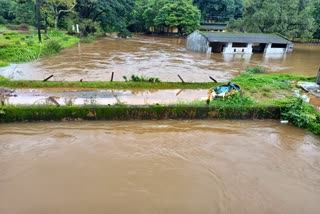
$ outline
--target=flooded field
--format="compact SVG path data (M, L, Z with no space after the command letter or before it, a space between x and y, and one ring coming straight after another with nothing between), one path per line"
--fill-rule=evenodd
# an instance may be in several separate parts
M225 213L248 214L265 213L318 214L320 209L320 138L300 129L274 121L167 121L127 122L89 122L0 124L0 214L44 213L49 214L66 213L70 214L127 213L193 213Z
M14 64L9 67L0 69L0 74L15 79L41 80L51 75L55 75L51 80L76 81L82 79L88 81L109 81L111 77L111 73L114 72L114 80L119 81L124 81L123 76L129 77L134 74L135 75L150 77L157 77L164 81L179 81L178 74L187 82L210 82L209 75L219 81L228 81L234 76L245 70L247 66L254 65L259 65L264 67L270 72L276 72L298 74L308 76L316 76L319 67L320 51L320 46L315 46L296 44L293 53L282 55L272 54L268 55L258 54L202 54L190 52L185 49L185 39L164 38L145 36L136 36L131 39L102 38L90 44L78 44L71 48L65 50L59 55L24 64Z

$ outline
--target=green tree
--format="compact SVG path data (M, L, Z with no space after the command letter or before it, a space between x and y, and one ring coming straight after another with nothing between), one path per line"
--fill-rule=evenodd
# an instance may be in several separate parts
M250 32L273 33L279 33L285 36L292 38L311 38L315 29L315 25L310 2L309 0L293 0L289 1L285 0L246 0L244 3L243 17L244 21L244 25L245 31Z
M206 21L210 20L222 22L228 21L235 18L240 18L242 14L242 0L195 0L194 3L200 10L201 11L202 21Z
M320 39L320 0L314 0L313 3L313 8L312 6L313 10L313 17L315 20L315 29L314 38L319 39Z
M0 24L6 24L8 22L13 22L15 19L16 18L15 9L17 5L17 3L16 2L11 0L12 1L4 0L0 0L0 6L1 4L0 11Z
M199 27L200 25L200 12L196 7L192 5L192 1L186 0L176 0L178 1L174 1L166 3L160 10L158 14L154 19L155 25L159 26L176 27L177 27L178 31L178 32L181 36L184 33L189 33L193 31Z
M155 19L158 15L160 10L168 1L169 0L151 0L148 5L146 9L144 10L143 15L143 19L145 23L146 28L153 27L155 26Z
M134 0L77 0L77 4L75 8L77 12L79 17L79 21L86 20L90 19L94 24L98 23L105 31L121 31L126 30L127 25L129 16L134 6ZM91 22L86 21L87 24Z
M128 20L128 27L131 31L142 32L146 31L147 29L147 25L146 27L145 20L143 14L147 8L148 8L151 3L151 0L135 0L135 4L133 9L130 14Z
M76 5L76 0L46 0L45 3L48 7L51 10L54 21L54 26L56 30L58 28L58 24L59 18L60 17L62 13L66 13L71 11Z

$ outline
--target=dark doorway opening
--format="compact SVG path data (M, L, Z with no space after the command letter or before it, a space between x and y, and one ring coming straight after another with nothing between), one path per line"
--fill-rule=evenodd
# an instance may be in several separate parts
M264 53L264 51L266 47L267 44L263 43L254 43L252 47L252 48L253 53Z
M227 43L215 42L211 43L210 42L210 46L212 49L212 51L210 52L215 53L222 53L224 48L227 46Z

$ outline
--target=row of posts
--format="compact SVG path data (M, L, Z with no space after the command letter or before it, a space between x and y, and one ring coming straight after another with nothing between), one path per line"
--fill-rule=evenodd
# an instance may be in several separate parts
M320 85L320 68L319 68L316 81L317 84ZM44 79L43 82L46 82L47 81L55 75L50 75L50 76ZM180 79L183 84L185 83L185 82L182 77L179 74L177 75L179 79ZM212 77L210 75L209 77L213 82L217 83L218 81ZM113 82L114 78L114 72L112 72L110 81ZM84 80L82 79L79 81L81 82Z
M50 76L44 79L43 82L46 82L54 76L55 75L50 75ZM182 77L178 74L179 75L177 75L179 79L180 79L183 84L185 83L185 82ZM114 78L114 72L111 73L111 77L110 81L113 82ZM213 78L214 77L209 76L209 77L213 82L217 83L218 81ZM80 82L83 82L83 79L80 79ZM320 70L319 71L320 73Z

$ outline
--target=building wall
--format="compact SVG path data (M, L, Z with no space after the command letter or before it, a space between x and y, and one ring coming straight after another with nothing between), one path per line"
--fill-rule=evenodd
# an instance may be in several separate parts
M187 42L186 46L187 50L195 51L196 52L209 53L211 52L211 48L209 47L209 43L206 37L200 33L196 31L195 31L187 37Z
M272 48L271 46L272 44L271 43L267 44L267 45L264 52L266 54L283 54L287 52L287 48Z
M248 54L252 53L252 43L247 44L247 46L245 47L233 47L233 43L229 42L231 43L228 43L227 47L224 48L223 53L241 53Z
M212 51L212 46L214 51L214 52L218 52L224 45L217 45L217 43L223 43L218 41L216 42L212 42L211 45L207 38L204 35L197 31L195 31L187 37L187 41L186 46L187 50L198 52L207 53L211 53ZM232 45L234 43L230 42L221 50L223 53L227 53L229 54L233 53L249 54L253 53L253 43L247 43L245 46L240 43ZM262 52L264 48L264 54L283 54L287 52L292 52L293 48L293 44L289 43L287 46L286 44L280 45L273 45L273 47L271 43L265 45L266 44L262 42L263 46L261 49L261 53ZM237 47L237 45L241 46L242 47Z

